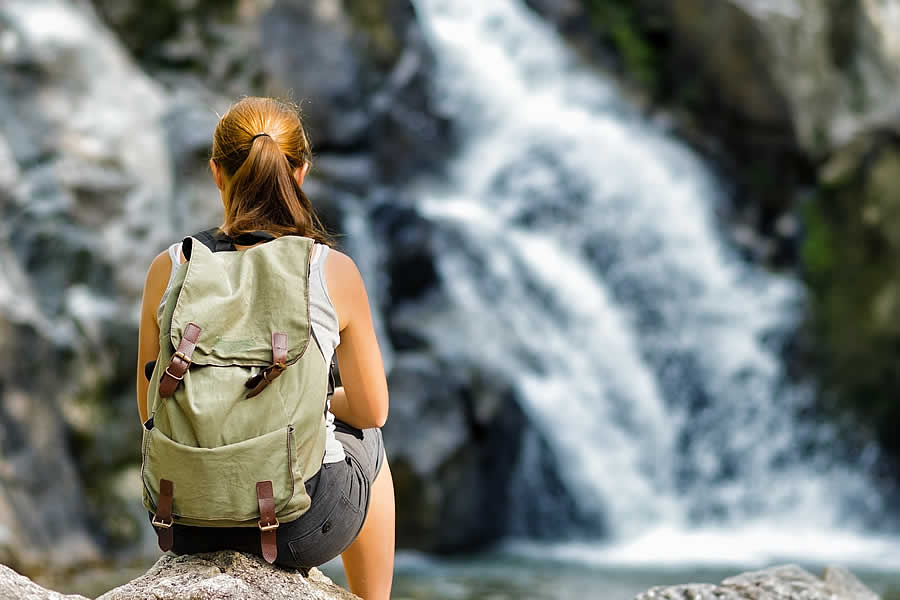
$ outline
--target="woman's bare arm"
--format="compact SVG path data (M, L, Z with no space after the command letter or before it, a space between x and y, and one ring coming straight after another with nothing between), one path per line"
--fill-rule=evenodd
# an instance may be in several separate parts
M358 428L382 427L388 416L388 389L380 350L374 331L368 298L359 270L351 258L340 252L332 251L327 256L325 270L329 294L337 312L341 340L336 352L340 368L342 387L337 389L331 403L331 409L336 418Z
M149 384L145 376L144 369L146 363L157 358L159 351L159 328L157 320L157 309L167 286L171 270L171 261L167 252L162 252L153 260L147 274L142 299L140 318L136 380L137 384L137 402L139 414L142 423L148 419L147 395Z

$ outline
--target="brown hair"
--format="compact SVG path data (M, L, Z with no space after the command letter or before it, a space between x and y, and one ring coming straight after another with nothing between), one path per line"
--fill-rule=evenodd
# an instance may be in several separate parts
M236 102L219 121L214 134L212 158L227 174L223 195L225 210L224 232L233 237L253 231L264 230L277 235L301 235L329 245L331 240L307 197L293 176L294 170L312 161L311 148L296 106L270 98L249 97Z

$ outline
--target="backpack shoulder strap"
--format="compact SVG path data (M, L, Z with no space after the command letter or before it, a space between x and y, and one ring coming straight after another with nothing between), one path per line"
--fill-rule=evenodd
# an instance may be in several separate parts
M199 241L213 252L231 251L236 250L233 241L216 227L199 232L191 236Z

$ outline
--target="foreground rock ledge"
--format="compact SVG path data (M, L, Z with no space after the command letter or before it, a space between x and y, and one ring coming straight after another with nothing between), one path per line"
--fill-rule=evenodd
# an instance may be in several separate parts
M101 596L97 600L303 600L360 600L356 596L339 587L317 569L312 569L306 577L297 572L270 566L257 557L235 552L220 552L179 557L164 556L144 575ZM881 600L847 570L833 567L826 568L821 579L794 565L786 565L739 575L726 579L719 585L693 584L653 588L637 596L634 600ZM73 595L66 596L43 588L0 564L0 599L45 600L89 600L83 596Z
M635 600L879 600L879 596L871 591L847 570L835 567L826 568L821 579L794 565L787 565L742 574L726 579L720 584L693 584L664 587L655 587L637 596Z
M339 587L317 569L312 569L306 577L299 572L270 566L258 557L236 552L217 552L176 557L164 556L142 576L101 596L98 600L192 600L296 600L301 599L330 600L359 600L358 597Z

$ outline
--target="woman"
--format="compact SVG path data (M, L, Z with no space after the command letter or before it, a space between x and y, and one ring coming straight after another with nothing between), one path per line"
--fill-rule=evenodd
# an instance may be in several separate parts
M300 235L316 240L309 271L309 303L312 331L327 365L336 353L343 385L335 390L327 417L326 450L321 471L305 483L313 504L305 514L278 529L278 564L291 567L315 567L341 554L350 590L365 599L390 598L394 552L394 506L393 485L379 430L388 417L388 391L380 352L375 336L363 281L352 259L329 247L327 237L301 187L310 167L311 149L296 109L273 99L246 98L234 104L219 122L215 131L210 168L223 202L225 218L220 230L239 252L263 241L252 232L265 232L271 236ZM148 420L148 382L143 368L159 354L159 318L178 265L186 261L178 243L154 258L147 275L142 302L139 341L137 389L138 407L142 423ZM191 527L175 524L174 551L179 554L231 549L260 554L260 537L256 529Z

